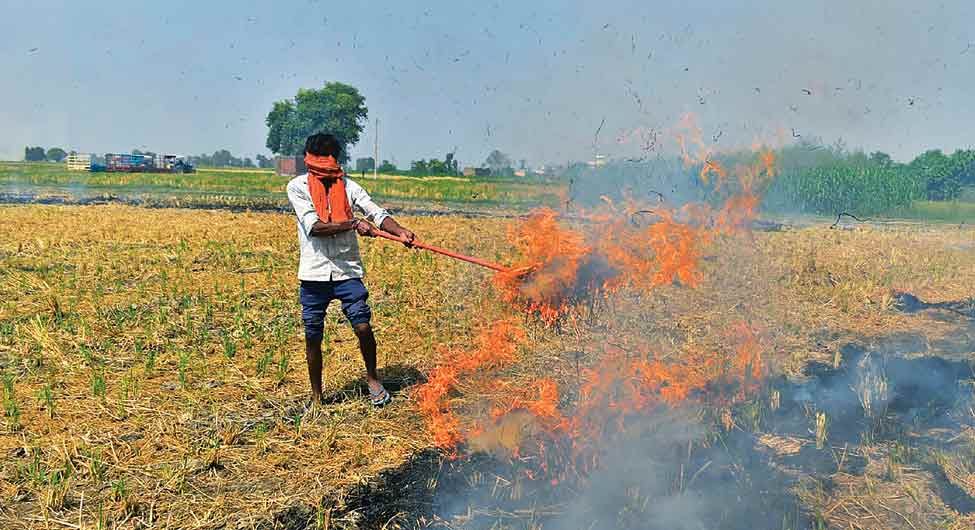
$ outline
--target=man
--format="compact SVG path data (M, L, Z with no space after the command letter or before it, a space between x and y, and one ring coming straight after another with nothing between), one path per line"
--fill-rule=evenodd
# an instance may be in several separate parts
M379 379L376 369L376 341L370 324L371 310L367 303L368 293L362 281L364 272L356 235L374 237L377 229L369 222L354 218L353 210L357 210L383 230L405 238L409 247L415 235L397 223L386 210L374 203L365 190L346 176L338 162L342 152L343 145L332 134L316 134L307 138L305 146L305 162L308 172L291 180L287 187L288 197L296 213L300 249L299 278L307 362L311 386L313 406L322 400L322 346L325 311L331 300L339 299L341 308L356 334L366 369L366 375L372 404L380 407L392 400Z

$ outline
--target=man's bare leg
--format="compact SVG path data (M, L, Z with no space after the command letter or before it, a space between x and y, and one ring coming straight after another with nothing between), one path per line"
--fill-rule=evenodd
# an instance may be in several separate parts
M375 394L379 392L382 387L376 368L377 364L376 342L373 331L369 323L354 325L354 331L358 339L361 353L365 364L367 380L369 387L371 393Z
M321 403L322 395L322 339L306 339L306 357L310 382L312 391L312 405Z

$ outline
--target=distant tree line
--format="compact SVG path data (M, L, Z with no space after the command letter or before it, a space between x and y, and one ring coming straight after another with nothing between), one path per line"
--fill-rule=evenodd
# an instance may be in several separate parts
M255 160L248 157L241 158L234 156L228 149L221 149L216 151L212 155L204 154L187 157L188 161L197 167L234 168L274 168L274 160L261 154L257 155Z
M410 173L415 176L455 176L460 173L458 160L455 159L453 153L448 153L443 160L432 158L428 160L422 159L416 160L411 162Z
M25 147L24 160L30 162L38 162L42 161L57 162L62 162L69 155L64 149L57 147L53 147L46 150L42 147L37 146L33 147Z
M975 186L975 150L969 149L957 150L949 156L937 149L927 151L917 157L908 164L908 168L918 174L924 184L924 190L929 200L953 200L959 197L964 186Z
M461 174L461 169L458 161L453 153L447 153L444 159L440 160L436 158L415 160L410 163L410 168L407 173L413 176L456 176ZM514 175L513 161L510 157L499 150L493 150L484 162L483 167L488 169L492 176L502 177ZM525 161L521 161L521 168L524 169Z
M461 172L457 161L449 155L444 161L435 158L427 159L412 160L408 169L401 169L388 160L383 160L377 169L379 173L385 174L415 176L446 176L459 175ZM357 158L354 166L356 172L373 172L376 161L371 157Z
M721 206L729 196L744 192L742 181L733 175L740 174L749 175L750 191L763 199L763 209L785 213L799 212L832 216L845 212L860 216L893 214L910 209L913 202L964 200L971 190L975 193L975 149L961 149L948 154L940 150L925 151L909 161L899 162L883 151L866 152L850 149L841 141L828 145L816 139L802 141L774 150L773 174L769 176L753 150L716 154L711 160L727 172L727 178L718 178L714 173L702 178L700 165L687 165L678 157L643 160L611 160L603 167L594 167L585 163L572 163L548 173L569 184L569 197L573 203L584 205L598 204L602 194L614 199L630 196L656 200L662 193L665 200L674 204L703 201Z

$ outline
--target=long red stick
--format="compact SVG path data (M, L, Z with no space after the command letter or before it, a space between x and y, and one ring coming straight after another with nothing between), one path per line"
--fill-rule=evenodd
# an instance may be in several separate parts
M464 255L443 248L430 245L415 240L411 243L415 247L427 250L447 256L456 259L484 267L500 272L513 272L510 268L488 261L478 258ZM376 235L384 238L402 243L406 242L405 238L399 237L384 231L376 229Z

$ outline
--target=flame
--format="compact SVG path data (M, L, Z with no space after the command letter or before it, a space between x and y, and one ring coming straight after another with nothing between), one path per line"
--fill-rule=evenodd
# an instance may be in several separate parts
M562 315L573 300L572 294L595 286L591 285L581 286L580 269L589 262L592 248L585 243L585 237L581 232L563 227L558 223L558 213L548 208L544 208L531 214L526 221L512 227L508 234L509 241L524 257L524 261L514 266L511 272L502 272L495 275L494 283L499 289L502 299L509 304L522 305L528 313L537 313L542 321L550 323ZM527 269L532 272L526 281L523 271Z
M590 238L578 230L560 225L557 212L547 209L536 211L524 222L513 227L509 232L509 241L525 258L510 271L498 273L493 280L504 301L537 316L544 322L551 324L565 314L575 302L624 288L631 288L646 294L656 287L677 281L692 287L699 283L697 268L703 245L711 238L708 228L676 219L678 213L657 205L653 211L643 210L632 201L617 205L607 198L600 210L582 215L583 222L598 227ZM730 220L721 222L730 226L742 225L754 212L757 202L753 204L730 204L725 215ZM732 220L730 213L747 206L747 211ZM651 214L652 222L644 223L642 214Z
M769 148L758 146L752 147L759 151L758 160L751 164L740 164L735 167L738 188L735 194L728 198L720 211L715 217L715 224L718 231L724 233L733 233L746 227L757 215L758 207L761 201L760 194L776 173L776 160L774 152Z
M685 113L679 120L674 134L680 150L680 156L686 167L700 166L699 177L703 183L710 184L713 175L714 179L715 188L719 188L729 174L720 163L713 159L714 150L704 143L702 131L697 125L696 116L692 113Z
M623 209L611 211L607 221L607 232L605 237L600 238L597 250L611 268L621 273L607 280L605 286L612 290L627 287L646 293L659 286L672 283L676 280L693 287L697 285L699 278L697 267L702 245L709 239L706 231L691 224L675 221L674 212L659 207L652 212L659 218L646 226L632 222L633 216L640 212L633 204Z
M421 411L426 415L436 446L453 451L466 442L486 450L501 450L514 455L531 452L537 467L529 477L547 476L553 486L572 477L581 478L599 465L607 440L625 431L633 419L652 413L656 408L703 402L723 406L725 426L734 423L728 407L756 392L765 377L761 331L743 322L726 331L725 346L709 350L689 345L678 361L657 357L650 345L624 335L620 343L593 350L597 362L577 370L578 389L567 394L552 378L540 378L526 384L507 377L502 369L514 363L518 347L527 346L527 331L511 318L489 325L469 350L442 351L446 361L431 372L427 383L417 391ZM622 290L648 295L658 287L676 282L694 289L702 279L699 263L705 247L718 236L740 233L756 217L762 191L776 172L774 151L756 144L754 162L737 164L731 171L714 159L712 150L704 144L692 113L681 118L676 136L685 165L700 165L699 177L727 198L723 205L689 204L677 209L657 203L650 210L627 197L617 203L606 196L595 210L581 212L569 222L552 209L542 208L508 229L508 240L522 258L509 272L498 273L492 280L502 301L550 325L565 317L581 302ZM491 371L486 414L462 423L451 407L460 376L477 371Z
M656 358L647 344L608 346L599 357L597 364L581 372L582 382L573 407L565 412L558 407L561 397L556 383L550 379L538 379L524 391L494 404L488 422L471 431L479 433L490 432L489 438L496 439L494 446L510 449L515 457L526 451L533 453L539 463L539 471L549 475L556 483L565 480L567 473L583 476L598 467L603 455L602 450L611 438L625 432L630 422L661 407L705 402L719 406L722 410L753 395L766 375L762 354L764 347L755 328L743 322L728 330L729 343L735 348L724 351L691 349L678 363ZM512 425L521 430L521 434L512 433Z
M417 394L419 409L426 415L435 446L446 449L451 449L464 440L465 436L461 429L460 422L447 403L448 394L456 387L461 375L471 373L481 369L494 369L502 367L514 361L517 348L526 341L525 331L511 320L501 320L495 322L477 337L473 348L462 351L449 351L445 349L441 351L441 358L448 360L433 369L429 374L427 383L419 387Z
M716 161L709 159L702 160L702 167L700 171L699 176L704 183L706 184L710 182L710 177L712 174L716 177L715 186L718 188L727 176L727 171Z

